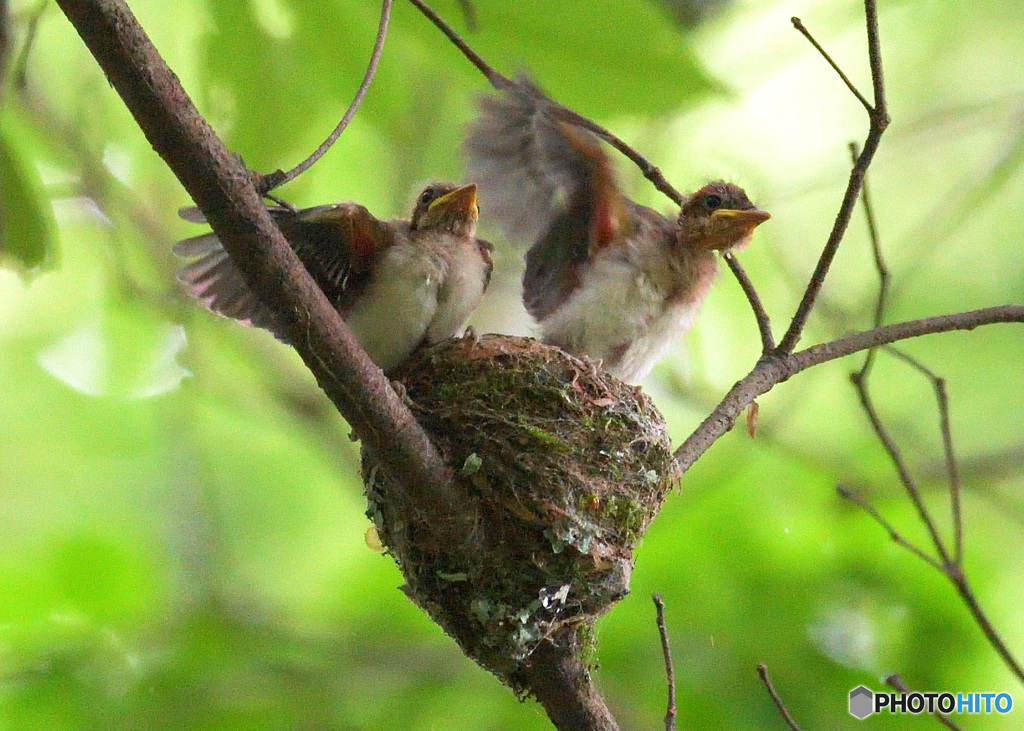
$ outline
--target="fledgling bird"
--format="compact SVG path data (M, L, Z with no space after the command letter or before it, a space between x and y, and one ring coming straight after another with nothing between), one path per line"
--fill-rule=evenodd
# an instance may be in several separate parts
M601 360L605 369L622 380L636 382L648 374L676 337L690 330L717 270L716 252L742 247L750 241L754 228L771 216L753 205L739 186L717 180L686 197L676 221L628 199L619 190L612 164L595 135L560 118L554 105L530 79L521 75L510 88L481 100L481 115L471 123L464 145L467 171L478 183L484 205L510 239L531 242L523 278L523 298L527 311L538 322L543 340L569 352Z
M490 281L492 245L475 237L478 214L476 186L435 183L422 190L409 220L378 221L362 204L343 203L296 210L275 206L268 210L307 270L345 320L372 360L386 372L401 363L420 346L437 343L462 332L466 320L479 303ZM213 312L266 329L284 341L284 314L270 311L248 287L213 232L179 242L173 249L180 258L196 258L177 274L195 298ZM204 222L201 212L189 207L180 214L189 221Z

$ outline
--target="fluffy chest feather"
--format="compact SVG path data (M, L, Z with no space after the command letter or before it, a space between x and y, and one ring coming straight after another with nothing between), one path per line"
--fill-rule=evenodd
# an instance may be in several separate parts
M609 372L625 381L636 381L644 377L677 337L690 329L710 286L716 267L714 256L710 253L673 269L629 255L628 250L609 251L592 260L581 275L579 285L567 301L541 322L544 339L571 352L582 353L601 361Z
M367 286L346 316L347 323L372 360L385 371L405 360L421 342L438 309L438 294L445 276L444 262L431 254L429 250L411 242L402 242L391 247L383 254Z
M465 322L481 301L490 276L490 264L481 252L479 244L475 239L463 238L456 243L448 260L447 275L438 293L437 310L426 334L426 343L431 344L439 342L462 332Z

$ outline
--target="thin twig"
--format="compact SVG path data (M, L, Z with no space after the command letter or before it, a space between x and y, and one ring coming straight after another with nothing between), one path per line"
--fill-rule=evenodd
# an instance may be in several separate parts
M770 319L752 282L735 257L731 252L726 252L723 257L739 283L754 313L757 324L762 345L762 355L767 355L776 348L771 329Z
M819 42L812 35L803 24L800 18L794 16L790 19L793 25L813 46L838 75L850 91L861 103L870 114L873 110L871 103L867 100Z
M500 90L513 86L515 82L492 67L470 47L466 41L452 28L431 8L421 0L411 0L409 1L438 28L488 80L494 88Z
M949 498L953 529L953 547L951 553L953 564L962 565L964 556L964 522L961 504L962 483L954 452L949 417L949 402L945 381L919 360L890 345L887 350L927 378L932 384L939 410L939 428L942 435L942 448L946 463L946 472L949 482ZM865 174L861 196L875 267L879 274L879 296L874 309L874 327L879 328L884 320L889 296L890 274L882 250L882 241L871 200L867 177ZM855 376L861 383L865 382L879 348L869 348L860 371ZM850 142L850 154L856 164L857 157L857 142Z
M959 464L955 454L952 438L948 395L944 379L918 360L898 348L887 346L885 351L903 361L926 377L932 384L939 413L939 424L942 441L947 480L950 487L951 517L953 528L953 548L950 552L954 564L962 564L963 552L962 485Z
M311 155L287 172L277 171L262 178L260 192L264 194L294 179L310 168L314 164L330 149L348 126L361 104L371 84L376 72L386 39L393 0L383 0L377 35L368 66L361 83L351 103L336 127Z
M925 504L915 480L902 456L901 451L882 421L870 396L866 379L863 375L854 374L850 377L856 389L862 406L870 421L874 431L890 458L908 495L915 507L921 520L924 524L941 559L940 567L950 562L950 557L944 542L932 517Z
M953 584L988 641L1019 680L1024 684L1024 670L1011 652L980 605L969 584L960 559L950 557L950 553L938 532L914 482L901 458L899 451L875 411L867 392L866 380L854 374L853 380L876 434L885 447L913 503L930 534L934 547L943 560L939 563L927 558L921 551L901 539L893 527L885 521L870 504L840 490L844 496L853 499L887 529L895 541L926 560L946 576ZM962 547L962 522L959 499L959 479L949 431L948 404L943 381L923 366L918 366L933 380L939 403L942 425L944 446L951 483L951 493L955 495L953 509L957 545Z
M963 600L988 641L1019 681L1024 685L1024 669L1010 650L980 605L961 567L955 563L946 567L945 573L955 585L958 593Z
M892 687L901 692L907 694L911 692L904 682L899 674L891 674L885 678L885 682ZM957 725L946 715L941 712L936 710L932 714L941 724L954 731L962 731L961 727Z
M963 559L963 545L962 486L958 464L953 445L949 412L949 401L944 379L935 379L934 383L940 416L940 428L943 444L943 450L947 468L947 475L950 487L951 505L951 516L953 528L953 562L958 565L962 565Z
M607 129L574 111L550 99L554 115L563 120L590 131L613 147L633 162L656 188L678 205L682 204L684 198L667 180L658 168L652 164L637 151ZM463 54L488 80L493 87L500 91L516 84L513 80L502 74L489 64L469 46L467 42L422 0L410 0Z
M787 726L792 731L802 731L788 710L769 677L766 664L760 663L757 667L758 674L762 683L769 693L779 712Z
M665 664L668 687L667 709L664 721L666 731L674 731L677 713L674 671L665 618L665 605L660 594L654 593L652 598L656 608L656 619L660 637Z
M840 484L836 489L841 497L855 503L867 513L882 527L887 531L893 542L909 551L939 571L945 571L942 564L905 538L896 530L894 526L883 517L873 505L852 489Z
M864 0L868 42L868 51L875 94L875 106L867 105L870 127L863 149L851 171L846 191L832 230L788 329L780 342L778 349L783 352L792 352L800 338L816 299L823 285L829 269L847 229L867 170L877 150L881 137L890 122L884 94L884 84L875 0ZM797 22L795 26L818 46L803 26ZM858 100L865 104L863 97L854 90Z
M876 270L879 277L879 294L876 302L873 323L873 327L879 327L884 320L890 285L890 274L885 262L881 247L881 243L869 188L869 179L865 174L861 194L861 200L865 215ZM867 374L870 370L878 349L873 348L868 350L864 363L860 371L862 376ZM859 154L859 148L856 142L851 142L849 146L852 164L856 165Z

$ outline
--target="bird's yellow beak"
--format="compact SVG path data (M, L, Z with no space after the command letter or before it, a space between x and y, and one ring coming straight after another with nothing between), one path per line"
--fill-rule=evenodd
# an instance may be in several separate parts
M709 249L722 250L727 249L744 242L752 235L753 229L770 218L770 214L758 208L754 207L749 209L717 209L710 214L711 231L707 241Z
M477 187L475 183L458 188L430 202L427 211L433 211L437 208L460 213L463 217L478 221L479 215L477 200Z

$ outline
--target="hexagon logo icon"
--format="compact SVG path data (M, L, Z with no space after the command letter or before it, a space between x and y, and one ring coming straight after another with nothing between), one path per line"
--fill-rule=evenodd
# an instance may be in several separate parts
M864 686L860 685L849 692L849 713L860 720L864 719L873 714L873 692Z

